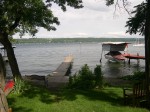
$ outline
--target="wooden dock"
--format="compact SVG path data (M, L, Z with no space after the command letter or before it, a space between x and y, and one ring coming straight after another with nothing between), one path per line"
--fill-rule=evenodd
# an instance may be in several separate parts
M129 65L130 63L131 58L132 59L136 59L137 61L138 64L140 59L141 59L145 60L145 56L140 56L138 53L137 55L133 54L124 54L123 56L127 58L128 60Z
M46 79L46 86L50 89L57 89L65 85L69 82L69 76L68 76L70 73L72 66L73 60L73 56L71 55L69 55L65 57L64 61L60 64L56 70L51 73L53 74L47 75L45 79Z
M137 55L133 54L124 54L123 56L130 59L145 59L145 56L140 56L138 53Z

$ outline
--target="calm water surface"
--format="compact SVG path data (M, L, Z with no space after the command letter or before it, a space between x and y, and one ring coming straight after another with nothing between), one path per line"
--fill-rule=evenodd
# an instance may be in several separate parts
M101 43L57 43L41 44L37 44L33 43L31 44L17 44L15 50L16 57L19 65L20 70L23 76L24 75L29 75L33 74L42 75L47 75L54 71L64 59L64 57L70 54L74 55L74 61L72 71L72 75L76 73L84 64L88 64L91 69L93 70L96 66L100 64L99 61L101 56L102 46L101 48ZM126 60L126 63L109 63L103 56L102 58L102 62L101 64L103 73L105 77L117 77L132 74L134 71L139 70L144 70L145 61L144 60L140 60L140 64L138 66L136 60L131 60L131 64L129 65ZM144 47L135 47L134 48L132 44L128 46L128 52L131 53L135 54L139 53L140 55L144 55ZM9 71L9 67L8 70L8 74L12 74Z

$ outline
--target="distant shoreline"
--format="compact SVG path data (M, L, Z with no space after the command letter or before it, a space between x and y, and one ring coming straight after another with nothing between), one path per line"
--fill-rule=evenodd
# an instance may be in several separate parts
M106 42L111 41L115 42L119 41L128 42L133 42L133 44L136 40L136 38L31 38L27 39L23 38L25 39L15 39L11 42L13 42L13 44L22 43L73 43L77 42L77 43L92 42ZM144 42L144 38L140 38L140 42Z

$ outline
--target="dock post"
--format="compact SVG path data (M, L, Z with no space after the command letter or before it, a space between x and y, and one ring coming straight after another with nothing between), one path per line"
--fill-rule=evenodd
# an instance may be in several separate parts
M103 50L102 48L101 58L100 59L100 64L102 60L102 58Z
M130 65L130 57L128 60L128 64Z
M137 58L137 64L141 63L140 62L139 58L138 60ZM137 56L139 56L139 53L137 53Z

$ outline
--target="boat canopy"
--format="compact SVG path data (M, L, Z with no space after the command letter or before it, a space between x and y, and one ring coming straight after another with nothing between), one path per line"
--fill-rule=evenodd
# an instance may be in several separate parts
M102 43L102 50L107 51L124 51L127 46L129 43L123 42L106 42Z

